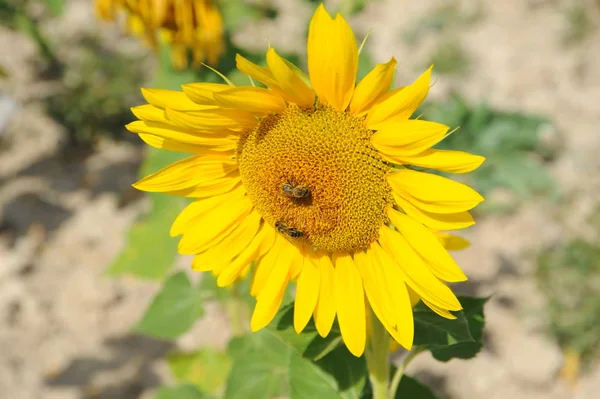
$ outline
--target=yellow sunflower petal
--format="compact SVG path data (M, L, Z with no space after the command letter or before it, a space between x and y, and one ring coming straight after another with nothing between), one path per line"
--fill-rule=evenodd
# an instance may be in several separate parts
M476 169L485 161L485 157L472 154L460 151L444 150L432 149L430 148L418 154L414 155L408 155L397 153L392 155L388 155L395 163L412 165L430 169L434 169L451 173L465 173L470 172Z
M257 296L266 284L272 269L282 263L287 264L289 269L290 259L291 255L293 255L293 248L291 248L289 242L280 235L276 235L272 249L259 261L254 274L251 286L250 292L252 296Z
M377 274L380 286L388 293L392 307L390 313L392 326L396 332L397 341L409 351L412 347L414 336L414 327L413 312L410 298L405 280L406 280L398 266L387 257L384 257L380 246L375 243L367 251L368 256L372 259L373 263L380 270Z
M432 231L410 217L395 211L389 211L388 215L391 221L398 230L414 250L426 261L434 275L443 280L449 282L455 282L466 281L467 277L459 267L451 256L437 238Z
M449 128L448 126L434 122L419 120L394 120L381 125L381 129L371 136L371 142L383 157L394 163L403 163L400 157L422 153L443 139Z
M254 114L247 112L234 110L220 109L213 109L201 111L180 112L169 108L166 111L167 118L173 123L185 128L198 129L196 130L205 131L229 129L235 131L244 131L254 128L258 122Z
M182 111L201 110L207 108L192 101L184 92L170 90L141 88L142 94L148 103L156 107L164 109L169 108Z
M145 104L129 108L132 112L138 119L151 122L168 123L165 114L165 110L150 104Z
M319 5L310 23L307 46L309 75L315 91L322 103L331 105L338 110L343 111L347 108L353 94L358 66L358 50L356 40L351 28L339 13L333 21L323 5Z
M232 191L242 185L239 171L236 170L226 175L222 178L202 183L195 186L180 190L164 192L170 195L178 196L182 196L190 198L202 198L211 197L217 195L221 195Z
M147 134L157 136L166 140L171 140L192 145L207 146L222 146L233 145L236 143L233 139L232 132L216 132L213 134L203 134L200 132L196 132L192 129L158 123L142 121L135 121L125 126L128 131L139 134Z
M256 297L257 301L251 320L251 330L256 331L268 325L272 320L279 309L288 283L290 279L290 270L291 264L288 260L290 255L294 249L292 244L284 240L283 247L279 255L277 265L271 268L268 276L262 285L258 290Z
M227 84L217 83L200 82L202 83L194 83L186 84L182 85L183 92L190 98L190 100L197 104L205 105L210 106L215 106L215 100L214 95L216 93L231 89L233 87Z
M276 94L284 98L285 94L271 71L267 68L255 64L249 61L238 53L236 56L236 66L239 71L252 78L264 84Z
M173 237L183 234L189 227L191 221L203 214L215 208L230 199L235 198L242 197L246 192L244 187L238 187L237 189L224 195L211 197L212 198L202 199L194 201L184 208L175 220L170 229L170 236Z
M281 97L276 95L270 90L258 87L244 86L246 87L238 87L223 91L214 94L215 102L220 106L226 108L232 108L253 113L258 113L262 114L283 112L286 108L285 103Z
M234 258L244 250L250 243L257 233L260 225L261 217L258 212L254 211L241 221L237 229L230 235L226 237L216 245L209 248L204 252L195 256L194 260L194 264L201 265L215 265L229 261ZM211 268L207 270L213 270Z
M229 173L238 169L237 161L231 157L232 156L226 153L221 156L216 155L206 156L195 156L189 157L171 164L160 170L147 176L132 185L141 191L156 192L164 192L175 191L185 189L222 178L228 175Z
M323 252L318 254L317 263L318 261L321 276L320 281L319 297L314 312L314 318L317 331L322 337L326 337L329 333L332 327L336 313L336 307L335 292L336 286L334 280L334 269L328 254Z
M220 287L226 286L234 282L238 277L244 273L251 261L253 261L269 251L272 247L275 241L276 235L272 228L263 223L258 232L249 245L232 261L227 263L219 273L217 281L217 285Z
M212 153L211 147L195 145L176 141L149 134L138 134L139 137L147 144L155 148L171 151L198 154L198 155ZM225 151L230 150L225 147ZM230 149L234 148L233 144ZM233 155L233 152L230 153Z
M351 353L358 357L362 355L364 351L366 342L366 321L364 297L364 290L361 277L350 255L334 254L333 260L335 265L334 280L336 287L335 294L337 315L343 340Z
M442 243L443 246L448 250L454 251L466 249L470 246L470 242L464 238L459 236L454 235L447 233L440 233L436 233L438 238Z
M404 300L407 298L406 289L403 281L395 281L390 284L395 288L391 293L388 289L388 284L383 273L383 267L376 258L370 251L367 253L361 251L356 253L354 257L355 263L362 277L367 298L375 314L395 341L399 343L406 348L410 349L412 345L414 333L412 308L409 301Z
M432 66L418 78L412 84L396 90L380 102L374 105L369 113L366 122L369 129L378 130L381 123L392 120L407 120L421 104L427 96L430 85Z
M182 254L195 254L200 253L219 242L228 234L252 211L253 205L251 201L246 197L236 197L222 203L208 212L200 215L191 220L183 234L178 246L178 251Z
M463 212L471 209L484 200L483 197L467 185L439 176L427 173L404 169L390 174L387 179L393 191L414 205L428 212L445 214Z
M426 306L427 306L437 314L444 318L453 320L457 318L456 316L455 316L447 310L444 309L434 305L426 300L421 298L421 299Z
M297 282L296 296L294 303L294 327L296 332L299 333L304 329L309 321L312 314L315 309L319 295L321 276L319 265L309 261L305 261L298 277Z
M391 265L397 265L395 270L399 270L404 277L404 281L423 298L427 300L436 306L449 310L458 310L462 309L460 304L454 293L431 272L423 260L412 248L401 234L384 225L381 230L380 241L383 250L378 252L382 261Z
M392 193L397 204L411 217L428 227L438 230L455 230L465 228L475 224L474 219L468 211L460 212L456 213L442 214L427 212L413 205L396 193Z
M315 96L314 92L290 66L286 63L284 59L279 56L273 48L269 48L266 57L268 66L284 94L284 99L290 103L294 103L302 107L311 107L314 103Z
M378 64L364 77L356 87L350 105L350 111L357 116L369 111L372 105L383 95L388 92L393 80L397 61L392 56L391 60L384 64Z

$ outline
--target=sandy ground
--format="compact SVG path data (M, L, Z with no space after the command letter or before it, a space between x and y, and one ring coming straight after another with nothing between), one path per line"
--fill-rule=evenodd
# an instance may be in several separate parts
M128 333L156 291L157 285L128 279L114 280L104 277L104 270L123 248L125 233L147 205L144 199L122 200L131 196L131 189L142 154L140 145L103 142L94 154L83 157L56 154L66 132L46 116L39 100L51 88L39 81L31 62L36 48L25 36L0 28L0 64L9 71L11 79L0 81L0 91L17 104L0 136L0 399L68 399L82 398L127 399L151 397L154 388L170 378L161 357L174 346ZM360 37L373 27L367 47L375 61L384 63L392 54L399 60L398 81L405 83L417 76L443 34L455 35L472 59L470 72L465 76L439 76L430 96L441 99L455 88L473 101L486 100L496 108L547 114L564 145L551 171L565 193L577 193L564 211L542 198L524 205L513 214L486 216L466 233L473 247L455 256L472 280L456 288L460 292L494 296L486 308L487 328L485 349L475 360L438 363L423 355L408 370L452 398L593 399L600 389L600 369L598 365L582 376L578 389L572 391L556 376L563 362L561 351L544 333L543 299L532 281L533 252L571 232L589 233L581 224L595 206L600 192L600 68L600 31L596 31L567 49L559 38L568 27L564 10L575 2L542 0L468 1L455 2L462 15L479 15L472 21L459 23L443 33L427 32L417 45L407 43L402 36L447 1L376 0L350 21ZM302 24L292 23L300 15L310 16L311 7L293 8L284 0L273 2L281 10L276 23L246 27L235 39L241 44L265 43L302 51ZM202 345L224 346L228 338L226 318L217 306L209 306L206 318L174 345L186 348ZM61 23L54 26L58 35L70 37L94 23L89 1L71 0ZM593 1L583 2L596 26L600 26L600 8ZM180 258L177 266L185 269L190 259Z

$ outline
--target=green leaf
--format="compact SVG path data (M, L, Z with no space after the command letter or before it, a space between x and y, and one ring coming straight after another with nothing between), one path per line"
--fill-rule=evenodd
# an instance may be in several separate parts
M210 397L205 395L194 385L185 384L180 386L168 387L164 386L160 388L154 399L210 399Z
M46 0L47 5L49 9L53 16L58 16L62 15L64 8L64 0Z
M459 297L464 310L457 312L453 312L458 318L454 320L446 319L436 314L420 302L414 307L415 323L415 344L431 351L433 356L440 361L447 361L453 358L467 359L475 356L481 348L484 323L483 309L484 305L489 298Z
M468 323L470 333L473 338L474 342L460 342L446 347L432 348L431 351L433 357L440 361L447 361L453 358L468 359L477 355L483 346L483 341L482 343L484 325L485 323L483 309L485 304L489 298L458 297L463 307L463 313Z
M293 331L291 320L293 309L288 305L282 309L271 326L258 332L232 341L229 350L234 362L227 386L225 399L268 399L280 396L288 396L293 399L316 398L359 398L365 385L366 377L366 366L364 358L356 358L340 343L339 332L334 329L326 340L318 336L313 326L309 325L305 333L297 334Z
M203 392L214 394L221 392L224 386L231 367L231 361L226 353L210 348L206 348L196 352L188 353L175 353L171 354L167 357L167 361L172 373L179 382L192 384L196 386Z
M473 342L474 340L469 330L468 322L463 311L453 312L458 319L450 320L442 317L438 315L421 302L414 307L415 331L415 335L414 344L428 348L441 347L455 344L461 342Z
M403 375L396 392L395 399L406 399L404 398L413 399L439 399L428 387L422 384L415 379L406 375Z
M165 283L162 290L154 299L152 303L145 313L141 321L135 326L134 331L159 339L174 339L188 330L193 325L197 318L203 315L202 295L198 289L192 286L188 278L185 273L179 272L170 277Z
M109 276L118 276L124 274L130 274L143 279L161 280L166 276L176 257L177 239L169 236L169 228L185 204L186 200L160 193L149 194L151 201L151 210L141 220L134 224L128 234L126 248L106 271ZM140 175L144 176L160 169L165 166L182 158L182 154L150 148L140 169Z

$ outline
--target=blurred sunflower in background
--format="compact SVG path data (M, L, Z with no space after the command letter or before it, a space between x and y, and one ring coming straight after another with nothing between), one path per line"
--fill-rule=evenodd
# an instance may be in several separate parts
M339 14L333 19L322 5L316 10L309 27L307 48L309 77L270 47L266 54L267 67L257 66L238 54L237 69L265 87L209 83L183 84L183 92L144 88L143 93L149 104L132 109L139 119L126 127L152 147L195 154L140 180L134 186L141 190L195 198L176 219L170 233L174 236L182 235L178 249L183 254L194 254L193 269L213 272L220 287L228 285L251 272L251 293L257 301L250 324L253 332L268 325L279 309L288 283L297 282L293 326L300 333L313 316L319 335L328 336L336 316L344 343L358 357L366 349L368 313L372 311L396 342L407 348L412 347L414 331L412 307L419 299L444 318L455 318L450 311L461 310L461 304L446 283L468 279L446 250L464 248L465 240L440 231L462 229L475 223L469 211L484 199L470 187L421 169L435 169L455 174L475 170L485 158L458 151L440 150L431 148L449 134L448 126L419 119L409 119L427 96L430 86L431 68L408 86L390 91L397 62L393 59L377 66L356 85L359 52L352 29Z
M100 19L111 21L115 21L120 13L125 15L128 32L141 37L156 50L160 41L170 46L173 65L176 69L185 69L188 65L188 52L192 54L194 67L198 67L204 62L215 66L224 51L224 43L223 39L224 27L222 17L212 0L96 0L96 12Z

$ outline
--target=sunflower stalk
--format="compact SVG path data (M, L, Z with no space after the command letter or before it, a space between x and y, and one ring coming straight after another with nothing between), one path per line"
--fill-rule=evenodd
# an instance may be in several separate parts
M372 385L373 399L391 399L392 397L388 396L388 384L390 373L390 366L389 349L390 347L389 336L385 329L377 317L372 313L370 318L372 335L368 346L365 353L369 375L369 379Z
M404 359L400 367L397 368L395 372L389 387L389 398L394 399L396 396L397 390L406 369L412 360L419 354L423 352L423 348L415 348L410 352L408 353Z
M231 292L231 296L227 302L227 312L229 317L232 336L236 337L241 336L245 334L244 323L242 320L244 314L243 309L244 304L241 298L240 293L240 282L237 282L232 285Z

